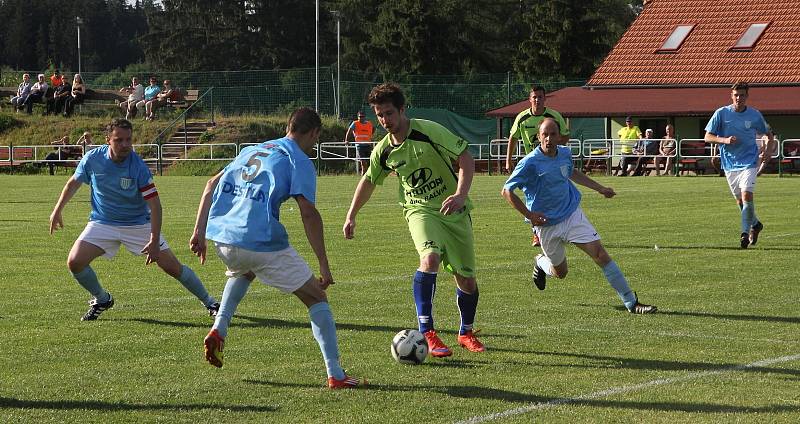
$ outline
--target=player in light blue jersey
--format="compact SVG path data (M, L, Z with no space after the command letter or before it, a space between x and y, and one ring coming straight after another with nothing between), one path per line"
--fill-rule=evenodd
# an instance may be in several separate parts
M746 105L749 89L748 83L738 82L731 87L732 104L717 109L706 126L705 142L720 144L720 159L730 189L741 211L741 220L740 247L744 249L757 243L759 234L763 229L764 225L756 216L753 196L759 164L759 150L756 140L759 133L767 135L770 143L775 138L760 111Z
M93 297L89 302L90 308L81 320L96 320L100 314L114 305L114 299L100 284L90 264L97 257L113 258L121 245L134 254L146 256L146 264L155 263L169 275L179 280L184 287L202 301L211 316L216 315L219 305L192 270L178 261L161 233L162 219L162 207L150 171L144 162L132 149L132 123L123 119L114 119L107 129L107 145L90 150L79 163L74 174L65 185L50 217L50 233L63 226L62 210L83 184L89 184L92 210L87 226L75 242L69 254L67 264L74 277Z
M531 222L541 241L542 254L535 256L533 282L539 290L544 290L546 283L546 274L561 279L566 277L568 269L564 244L572 243L589 255L602 270L609 283L615 290L629 312L640 314L657 312L656 306L641 304L617 265L604 249L597 232L588 220L580 207L581 194L572 182L582 185L598 192L610 199L616 194L612 188L601 185L573 166L570 148L558 145L561 139L559 124L549 117L541 122L538 135L541 145L520 161L505 184L501 193L511 206ZM515 193L515 189L522 189L526 199L524 203Z
M316 171L306 152L311 152L319 137L321 126L320 116L311 108L300 108L290 116L285 137L246 148L218 174L208 182L200 202L194 232L190 242L192 250L204 264L207 250L207 240L213 241L216 252L227 268L228 280L224 289L220 311L211 330L204 340L205 357L213 366L222 367L224 339L235 310L255 278L286 293L292 293L308 307L313 335L320 347L327 369L328 387L334 389L353 388L365 385L367 381L346 375L340 365L336 328L325 290L333 282L325 248L322 219L315 205ZM280 205L291 197L297 202L307 238L319 262L320 278L315 278L308 265L289 243L287 232L280 222Z

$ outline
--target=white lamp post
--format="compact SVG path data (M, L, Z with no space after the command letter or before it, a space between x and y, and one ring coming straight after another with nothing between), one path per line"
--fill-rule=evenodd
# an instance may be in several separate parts
M78 60L78 72L80 75L81 71L81 26L83 23L83 21L81 17L76 17L77 31L77 38Z
M341 91L340 82L340 25L341 15L339 11L335 10L330 13L336 18L337 40L337 70L336 79L337 77L336 86L336 97L335 95L336 105L335 110L337 119L341 119L340 102L340 95Z

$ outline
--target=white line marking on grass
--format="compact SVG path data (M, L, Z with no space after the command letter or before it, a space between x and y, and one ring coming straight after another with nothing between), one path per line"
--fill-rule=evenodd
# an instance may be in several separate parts
M532 411L545 409L561 405L573 403L580 403L581 401L601 398L626 393L644 390L653 387L689 381L705 377L724 374L757 367L762 367L785 362L800 360L800 354L786 356L758 361L747 364L724 368L719 370L690 373L681 377L658 379L634 385L615 387L571 398L561 398L546 402L536 403L496 413L481 416L477 416L461 421L456 424L474 424L496 420L527 413Z

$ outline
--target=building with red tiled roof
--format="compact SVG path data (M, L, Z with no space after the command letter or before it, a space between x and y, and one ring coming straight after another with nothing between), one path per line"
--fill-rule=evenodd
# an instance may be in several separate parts
M566 118L592 117L603 118L606 137L611 137L622 124L623 117L632 115L641 127L657 128L657 135L663 134L663 126L673 122L680 138L702 137L705 124L715 109L731 102L729 86L736 81L748 81L751 86L748 104L760 110L778 134L800 138L800 60L800 0L652 0L645 2L644 9L584 86L567 88L548 94L547 106L558 110ZM490 117L511 118L529 106L527 99L486 113Z

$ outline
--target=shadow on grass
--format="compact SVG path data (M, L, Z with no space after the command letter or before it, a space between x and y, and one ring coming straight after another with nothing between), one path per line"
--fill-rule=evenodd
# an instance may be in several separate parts
M239 315L237 313L231 323L231 328L257 328L261 327L268 328L310 328L310 323L307 321L291 321L278 319ZM211 323L168 321L145 318L133 318L124 320L154 325L188 328L211 328ZM340 330L353 330L362 331L385 332L393 334L402 329L401 327L378 325L354 324L343 322L337 322L336 327ZM499 334L492 333L490 337L509 338L525 338L517 334ZM437 330L437 333L455 336L458 331L446 330Z
M800 406L794 405L774 405L755 407L706 403L670 402L645 402L568 398L560 398L472 385L437 386L429 385L415 385L411 386L384 384L371 384L364 388L355 390L365 390L383 392L415 392L424 391L458 398L496 400L528 404L517 407L529 407L530 411L569 404L593 407L672 412L743 413L775 413L800 411ZM272 382L274 381L244 379L245 383L282 388L318 388L318 385Z
M492 348L493 351L561 357L582 359L601 362L596 365L588 365L571 363L563 364L548 364L543 366L581 368L622 369L668 371L692 371L696 372L711 371L732 371L781 374L795 377L800 376L800 370L754 366L745 367L740 364L727 364L695 362L667 361L662 360L627 358L626 357L608 356L563 352L555 352L496 348Z
M725 314L702 312L676 311L666 311L660 308L657 313L659 315L686 316L691 317L710 318L726 320L743 321L758 321L800 324L800 317L789 317L773 316L753 315ZM618 310L627 312L627 310L622 306L612 306ZM596 305L580 304L580 306L594 306Z
M204 403L200 404L144 404L113 402L65 400L26 400L4 397L0 397L0 408L37 409L50 409L59 410L72 409L106 411L177 411L212 410L228 410L238 412L274 412L279 409L273 406L255 405L229 405Z
M740 248L737 240L737 245L725 246L709 246L705 245L691 246L681 245L683 246L665 246L659 245L659 250L734 250L738 251L745 250ZM748 250L782 251L796 251L800 250L800 246L796 245L768 246L764 246L760 243ZM617 244L603 244L608 249L647 249L654 250L654 245L639 245Z
M310 329L310 322L306 321L291 321L279 319L257 317L241 315L236 314L231 323L231 328L306 328ZM186 322L168 321L144 318L132 318L131 321L154 325L190 328L211 328L211 323ZM337 329L346 330L389 332L395 332L399 329L394 327L375 325L354 324L342 323L336 322Z

